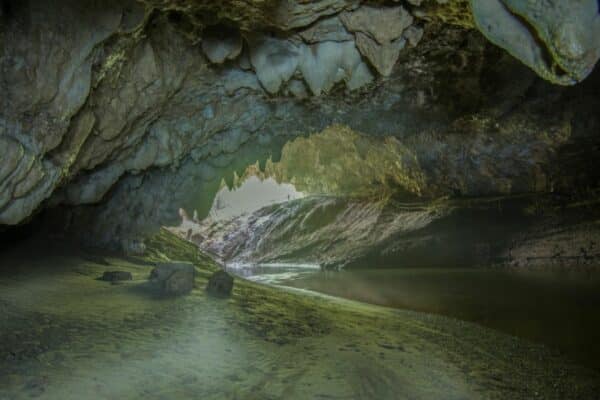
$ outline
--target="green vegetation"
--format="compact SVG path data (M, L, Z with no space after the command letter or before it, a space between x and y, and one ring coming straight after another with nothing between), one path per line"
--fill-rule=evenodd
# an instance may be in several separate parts
M279 343L287 343L294 338L310 336L326 333L329 329L330 320L333 316L326 312L321 306L313 307L312 299L299 295L272 289L246 280L236 279L232 298L228 301L237 316L234 320L239 326L268 341ZM210 275L221 267L214 260L202 252L194 245L181 239L166 229L162 229L147 241L147 250L143 260L150 262L176 260L193 262L199 272L196 283L196 288L204 288Z
M425 183L425 176L414 153L394 137L390 136L383 139L365 136L343 125L333 125L321 132L298 138L284 145L280 159L276 163L268 159L264 171L260 170L259 165L251 165L239 180L243 181L247 176L254 175L264 178L273 177L278 182L291 183L302 193L318 195L331 195L358 198L384 199L393 194L401 193L412 198L419 196Z
M147 246L143 260L151 263L169 261L188 261L194 263L203 285L205 285L209 276L220 268L218 264L210 257L198 249L196 245L181 239L166 229L161 228L158 233L150 237L145 241Z

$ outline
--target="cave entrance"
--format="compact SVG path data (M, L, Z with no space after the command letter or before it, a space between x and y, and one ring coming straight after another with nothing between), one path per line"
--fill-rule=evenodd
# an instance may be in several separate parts
M212 204L204 217L200 217L198 211L194 209L191 213L182 207L178 210L181 220L180 225L168 229L205 250L214 253L218 253L223 250L221 247L226 247L230 238L228 234L220 234L228 225L237 231L247 230L244 224L256 214L259 210L273 206L277 206L303 198L307 195L299 190L292 183L279 181L263 172L262 173L258 163L250 165L240 178L235 173L233 182L229 183L223 178L220 184L220 188L213 197ZM220 247L215 251L214 246ZM273 163L269 160L270 166Z
M237 187L231 189L224 185L217 193L207 217L213 220L225 220L240 216L249 214L267 206L294 200L304 197L304 193L297 190L293 184L281 182L281 183L270 177L262 178L255 175L250 175Z
M431 190L431 177L437 174L465 177L462 170L470 166L462 160L454 164L443 157L439 164L427 158L431 142L400 141L395 137L367 136L339 124L317 133L288 140L282 145L277 157L256 158L253 150L247 158L235 157L221 169L214 168L213 192L202 191L201 185L189 184L208 204L203 213L194 213L194 202L180 210L181 224L171 229L220 261L227 271L255 282L320 293L395 308L404 308L477 322L485 326L561 349L589 365L597 366L597 358L588 355L598 351L588 332L598 332L600 323L592 308L574 313L583 304L598 304L597 290L600 280L584 271L570 273L567 283L559 271L547 270L518 273L496 267L504 265L521 268L523 261L533 268L577 257L588 261L592 253L584 248L581 255L553 251L562 245L561 232L547 231L549 236L538 238L552 215L543 215L558 206L553 200L537 194L518 195L469 196L458 191ZM577 210L573 208L562 215L562 221L571 221L573 235L587 235ZM529 301L532 292L547 305L542 309ZM579 326L576 332L559 329L563 326ZM541 254L550 247L550 258L531 254ZM481 177L469 183L473 185L490 179ZM581 344L571 345L575 334ZM439 182L448 182L447 178L438 176ZM500 191L501 187L491 186L490 190ZM174 211L184 203L174 203ZM479 166L469 171L480 173ZM539 318L532 324L531 315Z
M174 201L175 197L168 199L173 211L179 209L179 221L170 229L182 237L197 244L204 250L218 254L221 260L229 262L250 261L254 263L277 262L327 264L333 259L341 259L348 251L340 243L356 244L353 248L364 247L364 243L372 243L361 239L376 224L390 198L417 201L423 184L423 175L418 161L412 151L392 137L368 137L341 125L332 125L321 132L295 138L282 145L276 157L257 158L239 157L221 169L210 167L213 171L209 185L197 180L189 180L190 201ZM328 247L341 250L333 255L326 249L321 249L319 242L329 242L326 238L337 237L340 242ZM360 226L351 226L354 220L361 221ZM404 225L412 230L412 220ZM178 187L178 193L187 192L182 187ZM258 152L246 151L251 156Z

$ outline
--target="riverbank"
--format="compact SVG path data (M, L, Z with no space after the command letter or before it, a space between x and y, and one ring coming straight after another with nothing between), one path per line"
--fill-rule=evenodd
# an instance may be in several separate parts
M390 309L341 299L282 290L237 278L232 299L218 300L207 297L204 292L207 277L219 267L190 244L164 231L148 242L145 255L137 258L84 252L57 246L22 243L0 254L0 355L0 399L102 399L129 398L160 399L196 398L209 399L509 399L594 399L600 388L600 373L576 365L541 346L465 322L428 314ZM198 268L196 287L188 297L164 298L145 285L152 262L169 259L194 261ZM104 271L117 269L133 273L133 281L116 285L96 280Z
M564 271L524 271L493 268L412 268L380 269L370 268L336 272L301 272L292 276L286 271L278 276L272 269L269 274L253 276L249 279L280 285L311 290L335 296L382 306L440 315L467 321L541 344L560 351L577 362L600 371L600 345L597 340L600 335L600 272Z

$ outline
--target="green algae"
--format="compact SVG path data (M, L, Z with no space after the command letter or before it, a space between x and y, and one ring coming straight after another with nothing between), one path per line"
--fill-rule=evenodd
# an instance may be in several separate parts
M308 399L327 398L350 399L466 399L593 398L598 388L598 374L564 360L540 346L473 325L441 317L384 308L329 297L262 286L237 278L231 299L213 299L204 293L205 280L219 265L190 245L164 230L147 242L147 255L136 257L80 252L54 246L16 249L1 256L2 265L11 265L0 273L0 399L97 399L134 398L157 399ZM146 283L153 260L192 260L200 272L191 295L177 298L157 296ZM135 280L115 285L96 280L103 271L117 269L131 272Z

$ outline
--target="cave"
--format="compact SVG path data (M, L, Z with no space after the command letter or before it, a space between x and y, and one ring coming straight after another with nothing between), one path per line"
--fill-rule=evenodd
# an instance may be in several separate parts
M0 399L565 399L600 399L600 195L600 69L600 17L597 0L441 0L0 0Z

